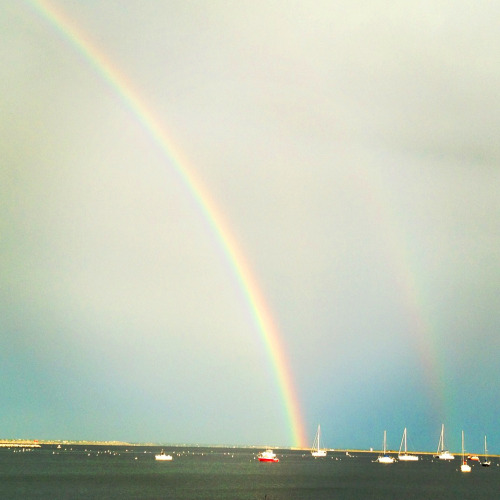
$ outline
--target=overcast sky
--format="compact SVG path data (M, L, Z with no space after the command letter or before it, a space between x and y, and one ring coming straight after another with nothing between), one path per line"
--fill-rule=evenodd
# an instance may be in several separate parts
M388 430L388 447L397 448L405 425L414 448L436 449L442 422L446 424L449 447L459 450L461 429L465 429L469 449L481 450L484 433L492 453L500 453L499 403L500 259L500 51L500 3L484 1L393 2L389 1L192 1L67 1L50 1L131 81L142 101L153 109L193 175L201 180L224 214L280 328L311 444L319 422L328 447L380 447L384 428ZM88 439L184 443L293 444L270 360L233 271L203 213L162 150L120 96L64 35L27 2L2 2L0 25L2 73L0 80L0 304L1 438Z

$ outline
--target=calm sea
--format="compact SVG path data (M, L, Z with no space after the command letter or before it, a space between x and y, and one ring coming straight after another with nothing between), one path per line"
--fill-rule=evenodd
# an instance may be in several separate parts
M57 450L55 446L46 446L30 451L0 449L0 498L11 499L23 498L78 499L85 498L142 499L246 499L250 500L319 499L432 499L500 499L500 468L495 458L489 468L473 465L471 474L459 472L460 459L444 463L422 455L420 462L385 465L371 462L377 455L363 454L350 458L341 453L329 453L328 457L316 459L300 451L275 450L280 459L279 463L260 463L254 458L258 450L225 448L164 448L175 457L172 462L156 462L153 455L161 450L154 447L64 446Z

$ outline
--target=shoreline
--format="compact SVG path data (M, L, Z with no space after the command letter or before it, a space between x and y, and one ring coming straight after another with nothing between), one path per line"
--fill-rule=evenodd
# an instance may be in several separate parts
M43 446L57 446L61 445L68 446L119 446L142 447L165 447L188 448L223 448L256 449L271 448L277 450L284 450L309 452L310 448L285 447L279 446L257 445L220 445L157 443L134 443L119 441L56 440L29 440L17 439L13 440L3 439L0 442L0 448L40 448ZM379 454L383 452L382 450L348 449L335 449L325 448L326 451L332 453L348 453ZM421 451L413 451L409 454L418 455L435 455L437 452ZM395 450L387 450L387 454L398 454L399 452ZM488 458L499 458L500 455L492 454L488 454ZM484 453L467 453L481 457L485 457ZM452 452L457 457L461 457L461 452Z

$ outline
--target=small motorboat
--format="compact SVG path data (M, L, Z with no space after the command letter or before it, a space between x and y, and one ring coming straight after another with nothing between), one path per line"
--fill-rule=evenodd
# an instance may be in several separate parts
M279 459L273 451L273 450L268 449L258 454L258 460L261 462L279 462Z
M155 460L162 461L172 461L173 459L174 458L170 455L165 454L164 450L162 450L160 454L156 454L155 456Z

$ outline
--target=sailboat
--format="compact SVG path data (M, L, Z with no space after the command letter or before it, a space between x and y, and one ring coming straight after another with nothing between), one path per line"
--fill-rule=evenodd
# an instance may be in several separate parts
M406 427L405 427L402 438L398 455L398 459L401 461L418 461L419 457L416 455L408 454L407 451L407 431ZM404 452L403 454L401 453L403 445L404 442Z
M315 457L325 457L327 454L327 450L323 449L320 449L320 425L318 425L317 433L316 434L311 451L312 456Z
M462 429L462 458L461 471L464 472L471 472L471 468L467 463L466 459L465 459L464 440L464 433Z
M394 458L388 455L386 449L387 449L386 442L386 432L384 429L383 453L383 455L382 455L377 458L377 462L382 463L388 464L390 463L394 463Z
M442 428L439 442L438 444L438 448L435 457L440 459L443 460L450 460L456 458L449 451L445 450L444 441L444 424L442 424Z
M487 449L487 445L486 436L485 434L484 441L484 461L482 462L481 463L482 466L487 467L491 465L491 461L489 459L488 461Z

